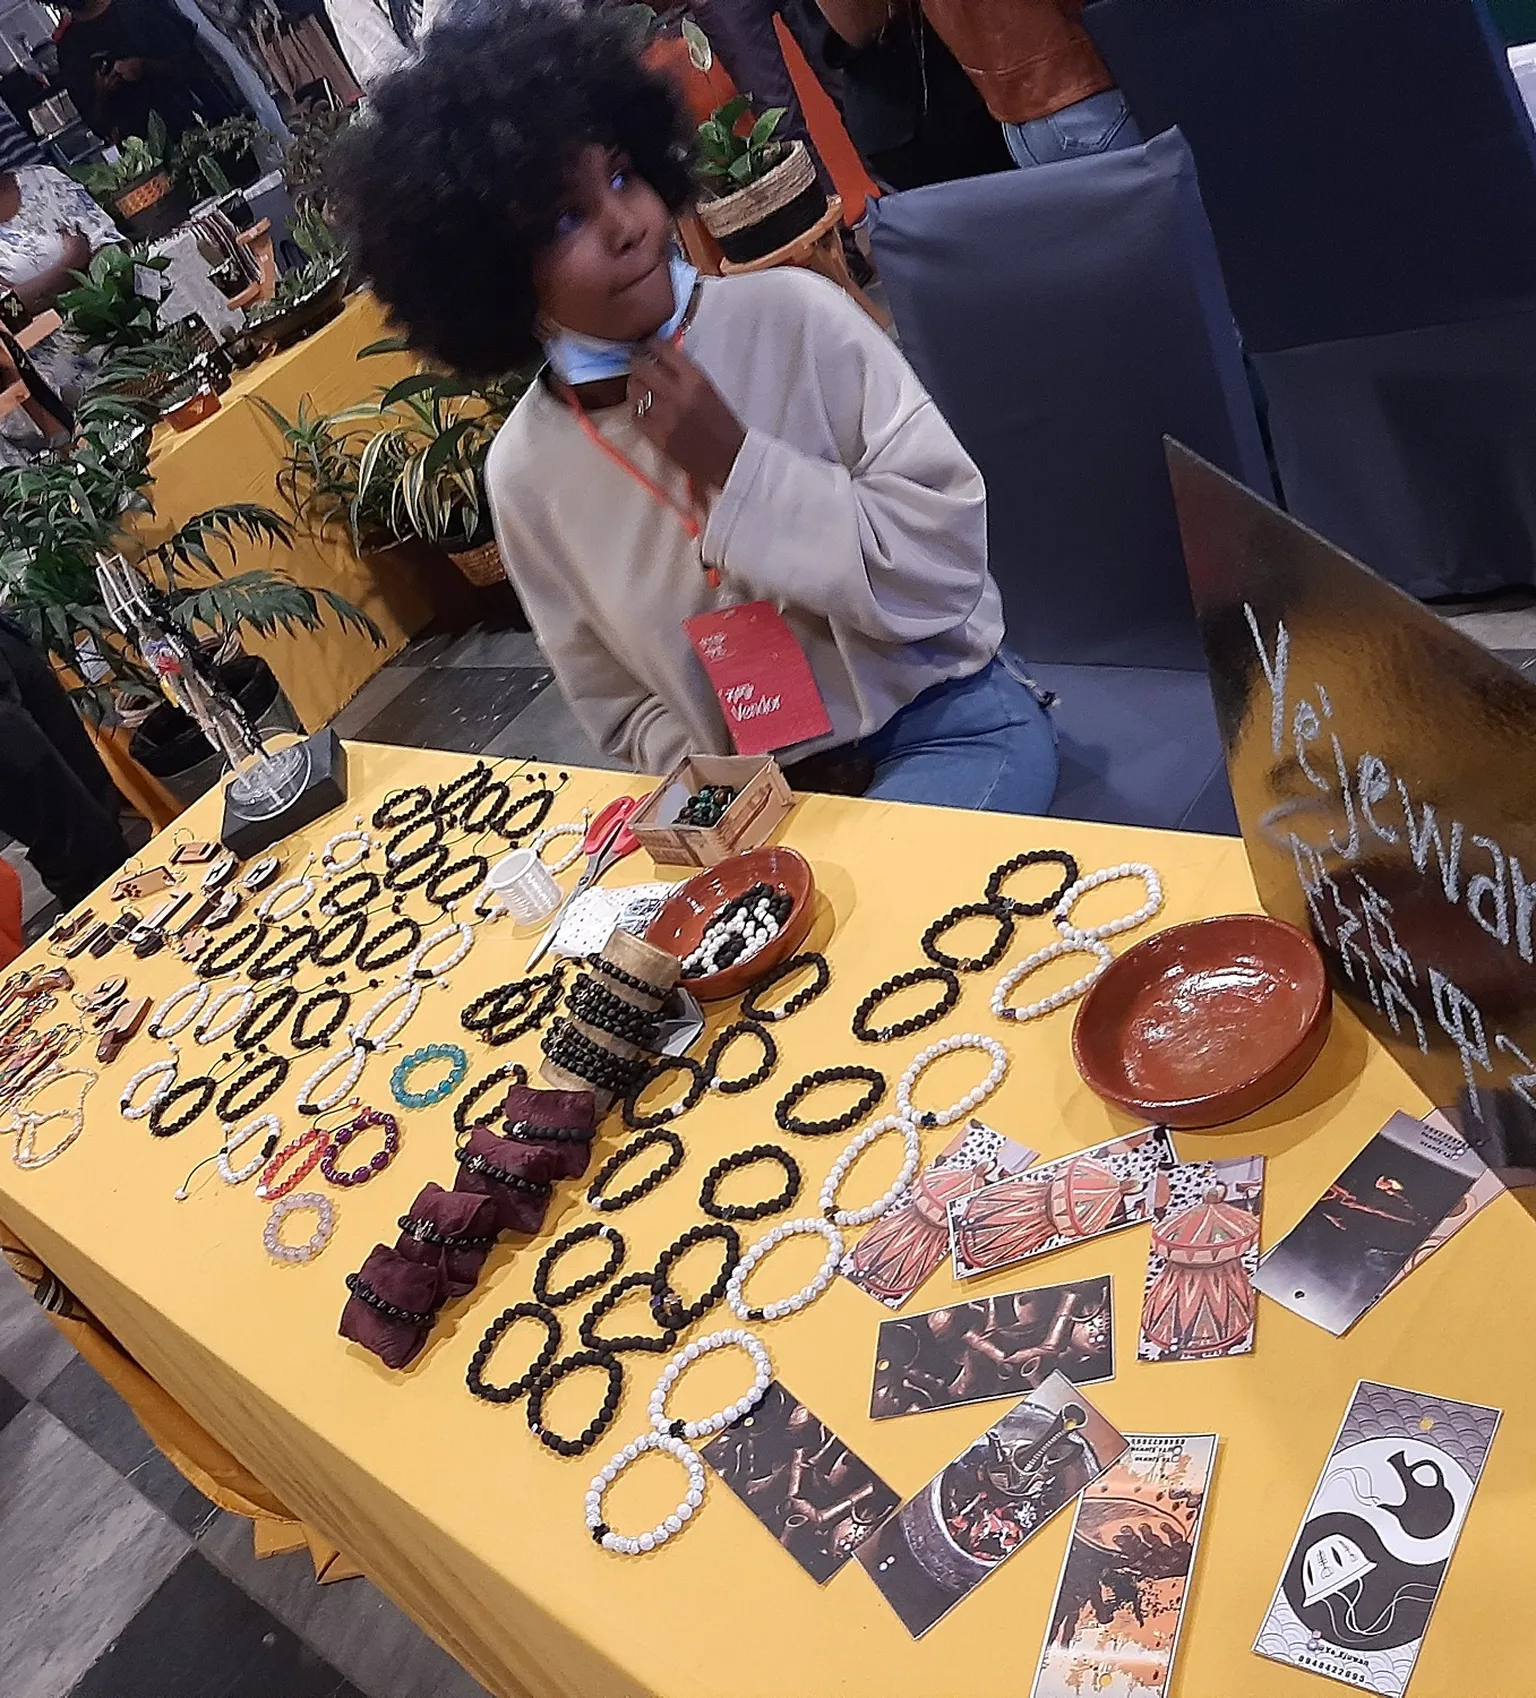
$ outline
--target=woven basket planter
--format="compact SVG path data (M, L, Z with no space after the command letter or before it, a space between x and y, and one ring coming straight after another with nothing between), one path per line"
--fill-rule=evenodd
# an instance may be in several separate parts
M190 206L187 194L176 186L168 172L161 168L127 186L113 198L114 213L119 224L131 235L142 240L152 240L168 233L187 219Z
M461 551L449 551L449 557L462 575L476 588L485 588L507 582L506 575L495 539L481 546Z
M802 142L790 143L786 156L759 180L727 196L699 200L697 213L729 261L742 263L764 257L813 228L827 210L826 196L818 181L813 160Z

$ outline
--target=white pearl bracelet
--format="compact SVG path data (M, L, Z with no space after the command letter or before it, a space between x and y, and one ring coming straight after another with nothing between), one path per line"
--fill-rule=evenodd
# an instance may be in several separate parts
M580 820L550 826L540 831L529 844L531 851L542 859L542 850L549 843L567 836L574 836L577 840L576 846L553 863L545 863L552 875L567 870L583 853L582 847L591 817L591 810L584 807Z
M726 1299L733 1313L743 1320L756 1321L778 1319L804 1309L827 1289L836 1273L844 1253L843 1239L837 1227L822 1218L805 1217L777 1225L750 1248L738 1263L727 1284ZM829 1244L828 1254L817 1274L793 1296L757 1308L747 1305L743 1293L745 1281L760 1261L777 1245L789 1237L813 1233L823 1236Z
M194 1027L193 1035L197 1042L204 1045L216 1041L234 1029L250 1010L255 998L255 991L250 985L233 985L223 989L206 1008ZM219 1020L220 1011L229 1003L237 1000L238 1004L233 1013Z
M180 1033L200 1015L210 995L210 985L206 980L197 979L175 990L161 1002L147 1023L146 1030L149 1036L158 1039L169 1039ZM192 1005L172 1023L167 1023L171 1013L190 997Z
M263 1132L274 1138L281 1138L281 1122L276 1114L265 1114L251 1121L241 1128L223 1127L225 1137L217 1159L218 1172L224 1183L238 1185L253 1177L264 1166L267 1159L265 1148L260 1148L257 1155L246 1165L237 1169L232 1166L230 1158L234 1153Z
M407 977L394 984L348 1029L352 1044L363 1050L384 1048L396 1037L417 1010L423 993L420 982ZM405 1007L378 1036L372 1036L372 1028L376 1020L395 1003L403 999Z
M402 976L406 979L435 979L450 971L467 956L474 942L474 930L468 923L451 921L422 941L407 959ZM457 933L459 938L458 946L449 957L433 969L423 968L420 964L433 949Z
M585 1524L602 1548L615 1553L633 1555L654 1550L676 1534L704 1502L705 1472L702 1462L682 1440L651 1430L625 1446L593 1478L585 1498ZM617 1535L602 1520L602 1503L608 1489L621 1473L642 1455L656 1450L670 1455L687 1469L689 1485L677 1508L649 1531L638 1536Z
M275 1260L291 1263L302 1263L313 1259L327 1246L335 1229L335 1210L330 1200L319 1192L290 1194L275 1201L263 1231L263 1243L269 1255ZM308 1239L297 1245L286 1244L280 1236L282 1224L288 1215L301 1210L313 1210L318 1217L314 1231Z
M1022 1023L1042 1016L1081 997L1114 960L1111 950L1100 938L1086 933L1074 932L1033 953L999 980L991 998L991 1012L999 1019ZM1016 1009L1007 1005L1007 997L1018 983L1051 960L1073 952L1096 956L1096 964L1090 971L1072 983L1035 1002Z
M1066 936L1103 940L1135 928L1158 912L1164 902L1159 874L1151 866L1143 863L1124 863L1085 875L1066 890L1053 911L1052 918L1058 929ZM1132 913L1097 926L1084 928L1075 926L1071 920L1071 911L1079 899L1088 892L1104 884L1126 878L1141 878L1147 889L1147 901Z
M999 1041L983 1034L965 1033L950 1036L935 1043L919 1053L902 1076L897 1087L897 1111L900 1116L912 1120L919 1126L946 1126L967 1116L996 1090L1005 1076L1009 1063L1008 1052ZM912 1091L928 1066L945 1054L966 1049L973 1049L987 1054L991 1062L989 1073L980 1085L942 1111L917 1111L912 1104Z
M917 1127L910 1119L898 1115L883 1118L866 1127L846 1147L833 1165L821 1190L819 1204L823 1217L839 1228L857 1227L882 1217L904 1193L916 1174L921 1158L920 1138ZM901 1171L886 1192L872 1204L856 1211L836 1208L837 1194L847 1173L864 1150L880 1137L892 1131L900 1131L904 1140L905 1152Z
M341 1101L354 1087L361 1076L368 1058L369 1050L353 1045L325 1057L306 1081L298 1094L295 1106L302 1115L311 1115L324 1113ZM328 1078L344 1066L348 1068L341 1084L322 1098L315 1098L312 1093Z
M357 867L372 852L373 840L369 832L363 828L362 816L358 815L355 829L338 833L329 839L323 847L320 858L322 871L326 874L332 876L347 872ZM347 844L358 845L356 852L344 861L336 858L336 850Z
M300 912L314 895L316 886L313 877L299 876L282 881L270 890L255 911L257 919L275 921L285 920ZM291 891L300 892L297 900L288 902L279 913L276 906L278 899Z
M737 1422L762 1400L772 1380L772 1366L767 1350L753 1334L741 1329L726 1329L689 1344L672 1357L663 1370L649 1399L648 1413L653 1430L680 1439L693 1440L711 1435ZM666 1400L677 1379L697 1359L716 1350L729 1347L740 1347L750 1356L754 1367L754 1384L742 1397L711 1415L692 1421L667 1418Z
M176 1081L179 1068L179 1053L173 1044L170 1057L154 1062L139 1071L125 1085L120 1096L119 1107L123 1119L134 1120L148 1117L161 1097L168 1093ZM163 1076L163 1080L142 1104L135 1106L133 1100L138 1089L145 1081Z

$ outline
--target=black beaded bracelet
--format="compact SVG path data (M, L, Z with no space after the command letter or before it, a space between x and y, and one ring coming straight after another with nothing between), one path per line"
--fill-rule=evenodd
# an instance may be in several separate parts
M620 985L657 1000L664 1000L668 991L620 968L599 954L587 957L587 964Z
M527 1398L527 1418L530 1431L548 1448L565 1457L580 1455L590 1448L613 1421L622 1393L624 1377L622 1363L607 1350L583 1349L542 1370L532 1381ZM608 1387L598 1413L574 1440L555 1433L543 1425L543 1406L548 1393L567 1375L589 1366L602 1366L608 1374Z
M502 994L525 985L530 987L527 997L504 1012L487 1002L487 1007L493 1010L487 1023L472 1026L467 1019L462 1020L467 1029L477 1031L491 1046L500 1046L535 1029L549 1019L558 1006L564 989L563 967L558 965L548 973L517 982L515 986L496 987ZM482 996L469 1005L471 1010L486 1000Z
M965 973L984 971L994 966L1001 960L1013 938L1015 927L1013 913L999 902L988 901L959 904L934 921L923 933L920 946L928 959L942 967ZM957 956L939 947L939 939L965 919L991 917L997 928L994 940L980 956Z
M489 1325L471 1359L466 1377L467 1387L473 1395L488 1402L506 1404L514 1402L528 1391L534 1382L555 1360L561 1342L561 1327L558 1318L539 1303L523 1302L509 1307ZM504 1386L491 1385L484 1380L484 1371L500 1339L517 1320L523 1318L538 1319L546 1328L546 1341L527 1370L515 1380Z
M432 813L443 818L449 818L455 813L472 804L493 780L493 769L482 759L438 788L431 802Z
M442 844L447 832L442 821L434 815L412 821L394 834L384 846L384 858L386 869L393 869L414 863L421 855ZM420 831L426 834L423 841L407 845L407 840Z
M383 1298L355 1271L346 1276L345 1283L350 1292L362 1302L387 1318L405 1325L427 1328L434 1323L436 1316L434 1311L412 1311L394 1304Z
M1079 867L1074 857L1065 851L1046 849L1026 851L1000 864L988 878L984 892L987 902L1007 909L1010 913L1022 917L1037 917L1051 911L1070 887L1079 880ZM1062 869L1062 879L1058 887L1046 896L1036 901L1024 902L1003 895L1003 884L1015 873L1028 866L1043 864L1055 865Z
M813 1071L794 1084L775 1107L775 1120L782 1130L808 1136L826 1136L846 1131L872 1111L884 1095L886 1084L885 1076L873 1068L854 1065ZM808 1096L823 1086L844 1081L863 1081L869 1086L864 1095L842 1114L826 1121L808 1121L795 1116L794 1109Z
M781 963L762 978L742 1000L740 1008L742 1016L764 1023L772 1023L786 1019L806 1007L824 992L830 984L830 969L823 955L815 952L805 952L794 956ZM794 993L778 1008L762 1007L762 998L777 984L807 966L814 966L816 975L811 984Z
M626 1254L625 1242L617 1230L605 1222L586 1222L572 1229L547 1247L535 1268L532 1284L535 1299L551 1308L560 1307L600 1287L612 1279L622 1265ZM549 1288L549 1278L561 1258L577 1245L601 1237L608 1242L608 1257L601 1267L552 1292Z
M235 1047L244 1050L255 1047L265 1042L287 1018L299 1000L300 992L296 986L289 983L276 987L256 1002L232 1031L232 1041Z
M382 884L379 875L371 871L359 870L346 875L328 889L320 898L317 905L321 913L333 916L345 916L365 910L382 892ZM355 889L360 893L354 898L349 895L346 901L341 901L342 893Z
M582 1080L590 1088L603 1090L621 1097L630 1083L636 1064L589 1043L561 1020L540 1038L540 1049L554 1065Z
M476 1235L446 1232L429 1220L407 1214L398 1218L397 1224L403 1233L420 1243L453 1251L487 1252L496 1245L496 1235Z
M252 983L292 974L309 956L319 938L318 928L308 922L285 931L283 936L265 948L251 960L246 970L246 976Z
M892 976L870 991L856 1009L852 1022L852 1034L863 1043L881 1043L901 1039L938 1022L956 1006L962 993L959 978L952 969L941 965L910 969ZM873 1027L869 1022L875 1010L896 993L911 986L929 982L941 983L944 988L941 998L929 1008L884 1027Z
M319 935L311 953L311 960L321 968L340 965L352 956L362 943L367 933L368 917L364 911L358 910L341 915Z
M148 1116L149 1131L154 1136L163 1138L172 1136L184 1129L206 1110L218 1090L217 1083L211 1075L202 1075L180 1082L154 1100ZM196 1092L196 1104L172 1121L168 1118L171 1107L188 1095Z
M220 1120L227 1125L236 1124L265 1104L284 1084L291 1067L290 1058L274 1053L266 1056L230 1083L219 1097L216 1106ZM252 1093L254 1082L259 1079L263 1082Z
M745 1092L764 1082L778 1062L777 1046L768 1029L755 1019L744 1018L725 1027L717 1034L702 1065L710 1089L729 1095ZM721 1079L720 1067L726 1054L737 1040L748 1035L757 1040L763 1049L759 1066L749 1074L733 1079Z
M507 781L493 778L481 788L477 795L462 808L458 822L465 833L479 835L496 828L511 799L511 791ZM487 798L491 798L490 808L481 809Z
M359 972L375 972L390 966L409 955L422 942L422 928L418 922L408 916L399 916L391 921L376 934L365 941L357 951L354 964ZM397 938L403 940L393 947L385 947Z
M447 844L441 842L420 851L387 870L383 880L386 887L399 892L415 889L435 878L447 868L451 853Z
M238 969L264 944L270 929L268 922L253 920L243 925L227 938L209 948L197 959L196 970L201 978L214 978Z
M377 831L411 824L431 809L433 801L432 792L425 786L412 786L389 792L373 814L371 823Z
M532 1180L503 1168L484 1155L462 1146L455 1151L455 1158L466 1171L477 1174L505 1187L538 1198L548 1198L552 1192L552 1182Z
M594 1135L591 1128L579 1126L549 1126L530 1121L506 1119L504 1123L502 1135L507 1138L527 1142L579 1143L590 1144Z
M588 1188L587 1201L591 1207L607 1213L628 1206L648 1195L680 1168L686 1155L682 1140L668 1129L649 1128L620 1148L601 1167ZM644 1151L658 1145L666 1145L669 1153L666 1160L635 1184L611 1197L604 1196L604 1188L623 1168Z
M593 1350L604 1350L616 1355L629 1352L660 1353L676 1344L681 1329L662 1316L656 1276L652 1270L631 1272L619 1280L597 1300L579 1324L579 1336L583 1345ZM651 1291L650 1313L660 1331L651 1335L637 1334L608 1338L596 1332L597 1324L632 1291L643 1287Z
M568 1005L572 1014L586 1023L642 1047L653 1049L659 1029L658 1017L603 986L589 973L578 977L568 997Z
M700 1205L706 1215L720 1221L753 1222L788 1208L798 1196L801 1184L801 1172L793 1157L781 1147L773 1144L760 1144L719 1159L705 1176L700 1193ZM763 1161L778 1162L784 1171L785 1183L780 1192L760 1202L748 1205L723 1204L716 1201L719 1184L732 1172L739 1171Z
M487 857L476 853L450 863L426 882L425 897L435 905L444 909L451 908L481 886L489 870L490 864ZM455 879L460 881L456 887L449 889L449 882Z
M490 1090L505 1080L519 1086L527 1083L527 1070L521 1063L512 1062L496 1068L461 1094L453 1112L453 1122L457 1133L462 1136L468 1134L470 1113Z
M680 1331L700 1319L722 1300L741 1254L740 1238L733 1226L719 1221L697 1224L680 1235L659 1257L653 1271L656 1282L656 1294L653 1300L653 1313L659 1324L672 1325ZM726 1248L718 1279L691 1304L683 1304L670 1283L670 1275L677 1262L696 1245L718 1239Z
M664 1056L634 1079L622 1105L622 1115L625 1125L634 1131L658 1127L687 1113L700 1101L708 1088L709 1076L702 1065L687 1056ZM690 1085L682 1098L648 1114L639 1114L638 1100L651 1085L671 1072L687 1072L690 1076Z
M339 1029L349 1013L352 1001L352 994L331 984L313 993L296 1012L290 1032L292 1046L299 1052L326 1046ZM333 1010L313 1033L308 1029L309 1023L317 1011L329 1005Z
M509 842L527 835L542 826L553 806L556 791L544 786L523 794L504 809L496 822L496 831ZM518 817L532 803L533 815L525 820Z

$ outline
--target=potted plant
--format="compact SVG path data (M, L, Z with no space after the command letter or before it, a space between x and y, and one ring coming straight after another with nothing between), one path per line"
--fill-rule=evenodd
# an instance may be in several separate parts
M807 233L826 213L827 203L808 150L800 143L773 140L786 109L773 107L746 125L752 111L747 96L738 95L718 108L698 129L696 139L697 170L707 192L698 203L699 216L728 259L738 263L762 258Z
M262 351L276 351L312 334L341 312L348 279L347 255L316 205L308 204L292 218L288 232L305 257L305 262L280 276L272 298L254 304L246 313L245 339Z
M129 136L121 143L116 161L71 167L71 174L108 210L127 234L142 240L152 240L169 232L188 218L190 197L174 180L168 161L168 138L166 128L158 113L150 113L146 137Z
M257 120L242 113L209 126L201 121L188 129L177 142L170 158L173 174L193 202L229 194L232 190L246 188L256 182L262 171L257 146L266 132Z
M71 274L77 279L75 286L59 295L57 305L68 330L87 346L112 352L158 342L162 337L156 302L138 292L142 273L160 275L169 263L163 258L150 256L142 247L109 244L96 251L85 270Z

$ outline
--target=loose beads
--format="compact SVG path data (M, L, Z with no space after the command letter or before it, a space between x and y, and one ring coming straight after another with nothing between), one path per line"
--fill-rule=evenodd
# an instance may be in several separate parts
M1113 955L1108 946L1098 938L1081 933L1074 933L1036 951L1000 979L991 997L991 1012L1000 1019L1021 1023L1040 1017L1081 997L1112 963ZM1089 972L1070 984L1034 1002L1018 1008L1008 1006L1007 997L1018 983L1053 959L1072 953L1090 954L1096 958L1096 964Z
M782 1130L808 1136L834 1135L847 1130L872 1111L884 1095L886 1084L885 1076L873 1068L857 1066L843 1066L813 1071L795 1083L776 1105L775 1120ZM824 1086L844 1081L861 1081L868 1085L864 1095L841 1114L823 1121L811 1121L798 1117L794 1111L805 1098Z
M273 1154L268 1161L255 1190L255 1195L262 1200L279 1200L291 1193L320 1163L329 1140L329 1134L318 1126L301 1134ZM280 1181L277 1177L292 1159L300 1154L303 1158L295 1170Z
M915 1176L921 1159L920 1141L917 1127L911 1120L898 1115L876 1121L859 1133L844 1150L833 1165L821 1190L819 1204L823 1217L839 1228L857 1227L880 1218L900 1199ZM837 1194L846 1175L863 1151L880 1137L891 1132L900 1132L905 1143L902 1169L887 1191L871 1205L857 1210L843 1210L836 1207Z
M706 1471L696 1455L682 1440L651 1430L627 1445L594 1476L585 1499L585 1522L595 1541L610 1552L633 1555L653 1551L677 1533L703 1503ZM616 1535L602 1519L602 1502L613 1481L639 1457L651 1451L665 1452L684 1466L688 1475L688 1488L674 1511L649 1531L637 1536Z
M206 980L200 978L185 985L174 991L160 1003L146 1025L147 1034L154 1039L169 1039L177 1035L199 1017L212 991ZM192 1005L172 1021L172 1014L190 998Z
M844 1254L844 1241L838 1228L828 1221L817 1217L804 1217L775 1226L746 1252L731 1275L726 1288L726 1302L739 1319L750 1321L773 1320L795 1313L809 1305L829 1287ZM815 1233L827 1239L828 1252L820 1269L796 1294L760 1307L748 1306L743 1294L745 1282L759 1263L780 1243L791 1237Z
M553 1362L560 1346L561 1329L559 1320L549 1309L538 1303L524 1302L508 1307L488 1327L471 1359L466 1377L467 1386L472 1394L485 1401L501 1404L512 1403L525 1394L536 1380ZM546 1329L545 1341L526 1372L505 1386L491 1385L484 1379L484 1372L500 1340L516 1321L525 1318L538 1320Z
M684 1144L674 1132L659 1128L650 1128L642 1132L612 1155L601 1167L589 1186L587 1200L590 1206L601 1211L614 1211L630 1205L648 1195L681 1166L685 1156ZM611 1197L604 1195L604 1188L631 1161L645 1150L658 1145L665 1145L669 1151L666 1159L637 1183Z
M694 1440L714 1434L741 1419L762 1401L772 1380L772 1367L767 1349L755 1335L740 1328L730 1328L710 1335L686 1346L666 1364L649 1398L648 1413L653 1432L679 1439ZM670 1419L666 1411L667 1399L676 1381L694 1361L717 1350L731 1347L743 1349L751 1360L754 1372L753 1384L743 1396L710 1415L693 1421Z
M751 1222L779 1212L792 1204L799 1193L801 1178L799 1166L788 1152L777 1145L759 1144L719 1159L705 1176L700 1193L700 1205L705 1214L717 1220ZM730 1174L765 1161L776 1162L782 1167L785 1183L779 1192L757 1203L744 1205L719 1203L716 1198L720 1182Z
M275 1260L296 1264L311 1261L328 1245L335 1229L335 1210L330 1200L318 1193L300 1193L283 1196L275 1202L263 1232L263 1241L268 1254ZM315 1229L307 1240L298 1245L286 1244L281 1237L281 1226L291 1213L313 1210L317 1217Z
M943 1039L919 1053L902 1076L897 1088L897 1111L900 1116L912 1120L919 1126L946 1126L968 1115L994 1092L1003 1080L1009 1064L1008 1053L1001 1043L986 1035L967 1032ZM983 1082L943 1111L916 1111L912 1105L911 1094L921 1076L931 1064L945 1054L968 1049L984 1052L990 1059L989 1073Z
M614 1276L622 1265L626 1252L624 1239L616 1229L604 1222L588 1222L578 1226L548 1246L536 1266L532 1286L535 1298L550 1308L560 1307L603 1285ZM607 1240L609 1254L601 1267L552 1292L549 1287L549 1277L561 1258L573 1247L594 1238Z
M1151 866L1143 863L1124 863L1117 866L1106 868L1078 879L1063 893L1052 914L1053 922L1066 937L1085 937L1101 941L1135 928L1158 912L1164 902L1159 874ZM1089 891L1107 883L1127 878L1139 878L1144 882L1147 892L1147 901L1132 913L1097 926L1082 928L1071 923L1071 912L1078 900Z
M128 1080L120 1094L119 1111L124 1119L135 1120L147 1117L158 1102L175 1084L179 1069L179 1053L172 1044L170 1057L157 1060L139 1071ZM149 1080L158 1078L164 1079L142 1104L135 1104L134 1099L140 1086Z
M363 1184L384 1170L398 1153L399 1145L398 1123L394 1116L365 1108L356 1118L331 1132L326 1140L319 1163L321 1173L330 1183L343 1187L352 1187ZM339 1169L337 1159L341 1153L354 1139L371 1126L378 1126L382 1132L382 1146L368 1161L350 1170Z
M936 1023L951 1011L959 1001L961 989L958 977L950 967L937 965L912 969L892 976L869 992L856 1009L852 1022L852 1033L860 1042L875 1043L898 1040ZM875 1027L870 1024L871 1017L877 1008L899 991L924 982L936 982L944 987L940 1000L917 1013L883 1027Z
M430 1107L443 1100L461 1083L467 1074L468 1062L466 1052L455 1044L432 1043L411 1052L397 1064L391 1076L391 1092L401 1106L413 1109ZM422 1092L410 1089L410 1080L416 1070L440 1061L447 1061L450 1067L442 1079Z

